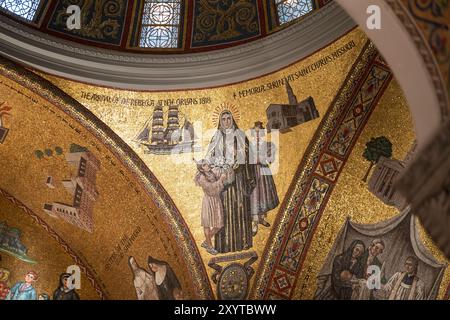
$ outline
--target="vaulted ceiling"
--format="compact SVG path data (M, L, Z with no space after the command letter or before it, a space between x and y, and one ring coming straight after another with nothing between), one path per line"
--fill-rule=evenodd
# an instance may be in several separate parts
M236 1L194 0L155 1L135 0L103 0L95 1L73 0L49 1L27 0L21 6L6 0L0 13L43 33L85 45L123 51L145 53L182 53L208 51L237 45L263 38L289 26L316 10L326 5L331 0L240 0ZM68 18L71 14L66 12L69 5L78 5L81 10L80 29L69 29L67 23ZM156 25L160 26L157 30L147 27Z

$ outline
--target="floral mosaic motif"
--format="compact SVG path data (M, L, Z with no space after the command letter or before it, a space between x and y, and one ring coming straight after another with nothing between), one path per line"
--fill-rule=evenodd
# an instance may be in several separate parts
M256 0L240 0L236 1L228 0L221 1L209 0L195 0L194 14L195 18L194 22L192 42L192 47L198 47L206 45L225 43L240 40L259 35L260 31L259 28L257 4Z
M371 108L375 98L377 97L380 89L387 81L389 74L386 70L375 66L370 72L369 76L362 86L347 112L344 120L342 124L330 145L329 150L339 155L344 156L354 140L357 131L363 121L365 121L369 114L367 111Z
M49 28L64 33L77 36L89 40L119 45L121 41L126 13L127 1L123 0L86 0L64 0L59 2L54 14L49 24ZM68 30L66 24L67 18L71 15L66 12L69 5L78 5L81 10L81 29Z
M294 206L289 211L290 220L285 233L280 241L285 243L278 252L275 263L269 266L270 270L270 276L260 290L261 298L268 299L290 299L295 287L295 282L289 282L291 278L296 279L301 269L301 264L308 245L314 233L315 228L320 219L321 215L340 173L338 167L344 165L350 154L355 141L358 137L371 113L392 77L391 73L385 64L379 59L378 55L370 53L371 59L365 63L364 72L355 78L350 76L345 82L352 83L356 82L349 91L344 90L341 94L346 103L339 107L341 116L336 115L336 120L330 119L333 125L326 134L327 138L315 155L309 155L315 158L312 164L313 169L307 172L302 181L309 181L298 195L293 195ZM326 176L328 171L332 178ZM349 88L346 83L343 88ZM362 58L361 62L367 58ZM333 129L336 125L337 129Z
M283 294L287 297L287 295L291 290L292 289L295 282L295 276L280 269L277 269L275 272L274 280L272 283L272 288L279 292ZM281 298L283 297L279 297L277 298Z
M286 246L285 252L281 260L281 265L286 268L292 271L296 270L299 262L298 258L302 251L306 243L307 237L307 232L310 226L313 225L318 212L322 205L330 185L316 178L313 182L305 199L295 222L293 226L293 230L291 232L291 236Z
M332 155L327 154L323 154L319 163L319 165L316 170L315 173L333 181L335 181L342 166L342 161L337 158L332 156Z

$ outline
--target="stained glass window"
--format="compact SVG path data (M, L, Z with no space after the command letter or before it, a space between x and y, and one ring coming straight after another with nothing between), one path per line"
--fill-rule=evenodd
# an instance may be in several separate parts
M174 48L178 47L179 28L181 5L181 0L146 0L144 6L142 21L140 43L140 47L155 48Z
M27 20L32 21L36 13L40 3L40 0L0 0L0 6L1 8L17 15Z
M280 25L291 21L312 11L313 9L313 0L275 0L275 4L277 9L278 19Z

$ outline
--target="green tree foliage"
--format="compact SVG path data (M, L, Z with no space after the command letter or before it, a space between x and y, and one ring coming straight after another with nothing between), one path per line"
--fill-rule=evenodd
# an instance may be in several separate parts
M62 155L63 153L63 149L62 148L57 146L56 148L55 146L55 151L57 155Z
M44 153L40 150L36 150L34 153L35 155L38 159L42 159L44 157Z
M51 157L53 155L53 151L50 149L45 149L44 153L45 153L46 156Z
M392 144L389 139L383 136L375 138L371 138L371 140L366 143L366 147L363 153L363 157L370 162L370 166L365 175L362 181L366 182L369 174L372 168L379 160L381 156L388 158L392 157Z

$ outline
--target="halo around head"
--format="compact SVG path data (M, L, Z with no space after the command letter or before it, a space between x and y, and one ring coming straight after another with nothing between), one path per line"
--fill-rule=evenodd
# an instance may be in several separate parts
M214 126L218 126L220 119L219 119L221 114L225 111L229 111L232 115L235 121L238 122L240 119L240 115L239 111L236 106L229 103L222 103L222 104L216 107L213 113L212 119Z

